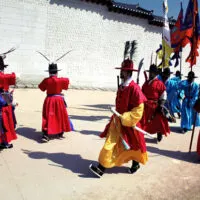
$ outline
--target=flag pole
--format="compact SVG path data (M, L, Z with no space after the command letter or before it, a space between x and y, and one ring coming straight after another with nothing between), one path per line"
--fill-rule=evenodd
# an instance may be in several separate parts
M180 52L180 74L182 74L182 49Z
M190 143L189 149L189 153L191 153L191 149L193 141L194 134L196 126L196 124L197 112L195 111L194 123L193 126L191 138Z

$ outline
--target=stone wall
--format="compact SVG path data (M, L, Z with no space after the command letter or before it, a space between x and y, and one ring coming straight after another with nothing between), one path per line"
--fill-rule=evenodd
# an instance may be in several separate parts
M120 72L114 68L120 66L123 58L124 44L125 40L137 40L138 46L134 60L136 68L141 58L144 58L144 65L147 69L151 59L151 55L158 47L161 42L161 34L162 28L160 27L149 25L147 20L126 15L110 12L106 6L89 3L78 0L0 0L0 53L5 51L14 46L19 47L16 51L8 55L5 62L11 65L5 70L8 72L14 71L21 74L18 84L24 86L32 86L38 84L48 73L43 71L48 68L48 62L40 55L35 51L41 51L53 61L67 51L74 50L58 62L58 67L63 70L58 75L70 77L71 83L71 87L84 88L116 89L117 81L116 77ZM189 69L184 63L184 72L187 73ZM140 75L140 85L144 80L143 74ZM136 72L132 75L136 80ZM155 60L155 53L152 58Z

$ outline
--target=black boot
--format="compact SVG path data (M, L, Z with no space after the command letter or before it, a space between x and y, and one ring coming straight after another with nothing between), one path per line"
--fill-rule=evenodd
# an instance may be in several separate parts
M162 133L157 133L157 140L159 143L162 139L163 138Z
M48 133L47 135L46 131L43 131L42 141L44 142L48 142L49 140Z
M3 143L1 144L0 145L0 149L6 149L13 148L13 144Z
M63 134L64 136L64 132L60 132L62 133L58 134L59 139L60 138L64 138Z
M105 169L102 165L100 165L99 163L97 167L91 164L89 166L90 171L98 177L100 178L100 176L101 178L104 173Z
M131 168L128 169L128 173L132 174L136 172L140 167L139 163L133 160L132 163L132 164Z

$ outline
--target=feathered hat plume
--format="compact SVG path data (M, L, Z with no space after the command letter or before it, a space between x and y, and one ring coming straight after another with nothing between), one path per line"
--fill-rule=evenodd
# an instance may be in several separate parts
M14 47L9 50L3 53L0 53L0 70L4 70L4 68L5 68L9 65L5 64L4 65L4 60L6 57L6 55L16 50L17 48L18 47Z
M48 70L45 71L52 72L59 71L62 69L58 69L57 66L57 61L61 60L62 58L66 56L66 55L72 51L71 49L70 51L68 51L54 61L51 61L47 56L42 53L38 51L35 51L44 57L49 63L49 67Z
M130 71L138 71L133 68L134 65L132 60L136 51L137 45L136 40L132 40L134 41L126 41L125 45L124 54L124 61L122 63L120 68L115 68L118 69Z

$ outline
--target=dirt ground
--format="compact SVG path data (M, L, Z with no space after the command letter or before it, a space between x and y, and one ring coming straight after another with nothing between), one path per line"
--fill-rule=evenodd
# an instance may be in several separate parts
M70 90L65 93L68 106L68 112L76 130L65 134L65 138L52 140L48 143L41 143L41 117L42 106L45 94L36 89L15 89L14 98L19 104L16 110L18 125L17 129L18 139L13 142L14 149L0 151L0 200L71 200L137 200L189 200L200 199L200 162L196 152L197 136L200 128L196 128L192 150L190 154L188 152L191 135L191 132L184 134L179 133L179 127L180 121L178 120L176 124L170 124L171 128L171 135L165 138L159 143L152 139L146 138L149 160L146 165L142 166L136 173L131 175L127 173L127 168L132 163L128 163L121 167L110 169L104 175L101 179L93 177L88 168L89 164L97 162L98 156L105 139L98 138L99 133L103 130L108 121L111 114L108 107L115 104L115 92L84 90Z

